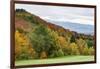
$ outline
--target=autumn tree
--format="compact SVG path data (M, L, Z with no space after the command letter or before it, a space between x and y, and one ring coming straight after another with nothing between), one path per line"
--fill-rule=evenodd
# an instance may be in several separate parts
M69 40L67 39L66 41L66 38L62 36L59 36L58 39L58 43L60 46L60 47L62 50L63 51L64 55L68 55L69 53Z
M18 31L17 29L15 32L15 58L16 60L23 59L29 59L34 58L35 52L35 51L32 47L27 37L28 36L26 36Z
M76 43L71 43L70 46L70 54L73 55L79 55L80 53L78 49L78 47Z
M77 39L76 41L79 51L82 56L83 52L84 47L87 47L87 45L86 41L80 38L81 39Z

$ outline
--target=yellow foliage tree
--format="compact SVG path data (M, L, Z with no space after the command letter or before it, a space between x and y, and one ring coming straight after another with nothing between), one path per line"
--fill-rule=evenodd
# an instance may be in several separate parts
M60 47L62 50L64 54L64 55L68 55L69 53L69 45L68 41L65 40L67 39L62 36L59 36L58 39L58 45L60 45Z
M81 55L84 54L83 49L88 46L87 45L86 41L80 38L81 39L79 39L76 41L79 51Z
M89 50L87 46L86 45L83 49L83 55L89 55Z
M31 43L30 43L28 38L26 38L28 37L18 31L17 29L15 32L15 57L16 61L18 59L26 59L33 58L34 54L35 54L35 50L32 48Z
M67 42L65 38L61 36L59 36L58 39L58 44L59 44L61 48L65 48L67 46Z
M71 43L70 45L70 49L71 53L70 51L71 55L79 55L80 54L78 48L77 44L75 43Z

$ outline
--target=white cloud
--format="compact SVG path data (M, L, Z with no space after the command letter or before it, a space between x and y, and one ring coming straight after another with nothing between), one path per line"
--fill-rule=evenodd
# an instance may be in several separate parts
M94 21L89 20L85 19L74 19L69 21L75 23L85 24L94 25Z
M42 18L46 20L59 21L66 21L76 23L85 24L94 25L94 9L93 8L91 9L92 8L87 8L73 7L63 7L59 6L61 7L55 6L50 6L36 5L31 5L21 4L17 4L16 3L15 8L22 8L26 10L31 13L41 17Z
M42 19L44 19L44 20L59 21L59 22L72 22L72 23L79 23L79 24L89 24L89 25L94 25L94 18L91 18L91 17L86 17L86 16L78 16L78 15L77 16L74 16L74 15L73 16L71 15L72 18L70 18L70 16L69 17L53 17L53 16L40 16ZM74 16L74 17L73 16Z

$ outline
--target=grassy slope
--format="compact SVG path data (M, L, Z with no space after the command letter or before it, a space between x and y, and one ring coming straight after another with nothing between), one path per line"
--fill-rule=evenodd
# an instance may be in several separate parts
M26 60L16 61L15 64L16 66L23 65L29 65L42 64L46 64L59 63L64 63L75 62L79 62L90 61L94 61L94 56L64 56L66 57L61 57L48 59L44 59L30 60Z

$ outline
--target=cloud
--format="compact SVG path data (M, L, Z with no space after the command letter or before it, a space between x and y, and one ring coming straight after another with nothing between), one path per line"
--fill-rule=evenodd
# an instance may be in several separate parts
M78 15L80 16L76 15L78 16L74 15L72 17L72 15L68 17L58 17L54 16L56 17L50 16L40 16L42 19L51 21L64 22L70 22L74 23L85 24L94 25L94 18L89 17L85 16L82 16Z
M26 10L31 13L41 17L42 19L56 21L66 21L76 23L85 24L94 25L94 9L92 8L87 8L73 7L68 7L54 6L50 6L36 5L21 4L15 4L15 8L22 8Z

